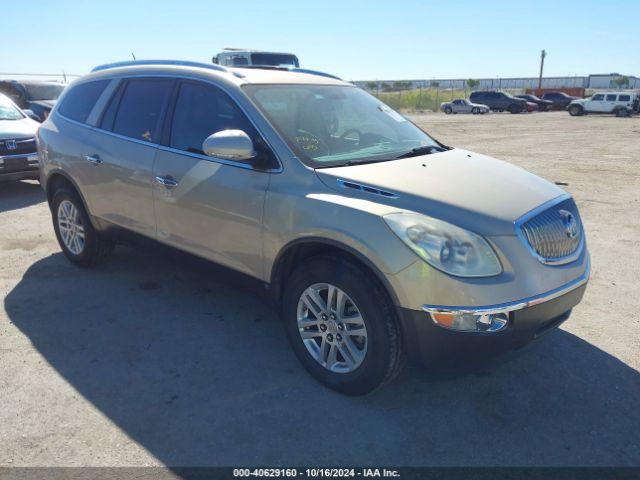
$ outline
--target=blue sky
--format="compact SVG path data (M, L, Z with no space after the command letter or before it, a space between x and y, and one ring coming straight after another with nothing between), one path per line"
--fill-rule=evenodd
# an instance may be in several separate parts
M97 0L41 0L13 1L3 4L3 19L20 19L21 26L8 37L6 25L0 47L0 72L51 72L86 73L97 64L129 59L132 51L139 58L175 58L208 62L214 53L231 46L294 52L299 56L302 66L328 71L347 79L397 79L537 76L539 51L544 47L548 52L544 76L618 72L640 76L640 0L610 1L472 1L440 0L436 2L411 0L363 1L305 0L220 1L212 0Z

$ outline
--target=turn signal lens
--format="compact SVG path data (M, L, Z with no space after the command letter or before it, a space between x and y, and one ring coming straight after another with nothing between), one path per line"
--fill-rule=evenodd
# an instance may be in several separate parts
M481 332L492 333L502 331L508 324L508 314L504 313L486 314L458 313L431 313L430 315L434 323L444 328L452 330L468 332Z

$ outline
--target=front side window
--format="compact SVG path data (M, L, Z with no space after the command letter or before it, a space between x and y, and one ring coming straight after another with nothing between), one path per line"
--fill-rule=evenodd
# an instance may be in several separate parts
M132 138L149 142L156 143L160 141L161 120L174 84L173 80L167 79L134 79L128 81L122 94L113 124L113 132Z
M630 95L620 95L619 97L619 101L624 102L629 102L631 98Z
M64 97L57 111L65 117L82 123L86 122L89 115L98 99L111 80L98 80L84 83L71 87L71 89Z
M597 94L592 97L592 101L603 101L604 97L604 95L602 94Z
M203 154L202 146L205 139L212 134L223 130L232 129L242 130L252 138L256 135L255 129L245 115L227 94L212 86L193 82L185 82L180 87L173 114L170 138L170 147L192 153Z
M25 83L24 85L29 101L56 100L61 94L65 87L63 84L40 83Z
M14 105L9 99L0 94L0 121L7 120L20 120L25 118L21 112Z
M409 155L416 150L431 147L440 151L443 147L412 123L374 97L360 89L352 86L304 85L264 85L255 84L243 86L245 90L304 163L315 168L367 162L392 160L404 155Z

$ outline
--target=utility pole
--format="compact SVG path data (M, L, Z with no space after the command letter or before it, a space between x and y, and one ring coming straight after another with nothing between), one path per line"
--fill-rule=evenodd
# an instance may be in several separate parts
M134 61L135 61L137 60L135 54L132 52L131 51L131 55Z
M544 64L544 61L547 54L544 48L541 52L540 69L538 86L538 90L542 88L542 80Z

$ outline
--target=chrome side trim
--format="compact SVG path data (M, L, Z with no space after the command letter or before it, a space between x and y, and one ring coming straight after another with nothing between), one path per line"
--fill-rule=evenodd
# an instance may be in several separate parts
M504 313L508 313L550 301L568 293L586 284L589 280L590 268L588 264L585 272L578 278L561 287L539 295L512 302L487 306L455 306L427 305L422 305L422 310L429 313L467 314L478 315L482 315Z
M22 158L26 157L37 156L38 155L37 151L33 151L33 152L11 155L0 156L0 160L3 161L6 159L17 158Z
M543 264L552 266L557 265L564 265L577 259L582 254L585 244L585 236L584 225L582 224L581 236L579 245L573 253L564 257L549 259L542 256L530 245L522 230L522 225L532 218L558 204L570 198L571 194L565 193L537 207L523 215L514 222L515 233L526 248L537 260Z

